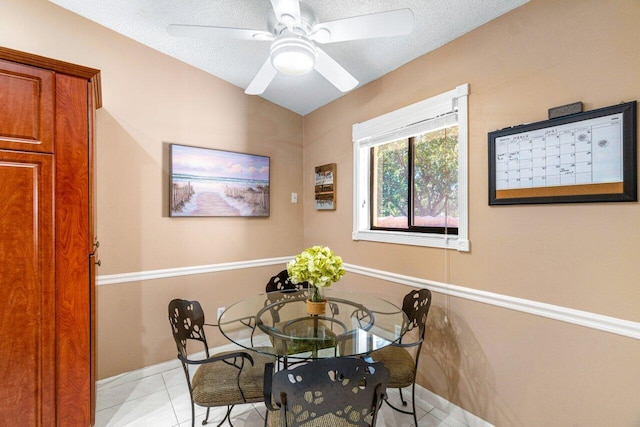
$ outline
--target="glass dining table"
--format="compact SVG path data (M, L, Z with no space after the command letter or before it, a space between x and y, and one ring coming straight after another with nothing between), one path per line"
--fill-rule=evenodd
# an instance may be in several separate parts
M403 311L392 303L368 293L347 291L330 288L323 291L327 302L325 313L316 315L308 314L306 306L309 291L279 291L249 296L228 307L222 314L218 323L220 330L225 337L241 347L262 353L276 356L285 362L285 367L289 359L312 359L345 356L361 356L399 341L407 328L407 318Z

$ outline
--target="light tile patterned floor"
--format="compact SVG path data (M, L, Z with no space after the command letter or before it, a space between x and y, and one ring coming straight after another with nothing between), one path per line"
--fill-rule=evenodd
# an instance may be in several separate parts
M191 413L188 389L182 368L173 368L163 372L140 378L139 374L126 374L99 383L97 392L96 427L126 427L191 427ZM444 412L424 401L418 401L418 427L466 427L466 425ZM263 404L236 405L232 413L234 427L259 427L264 425L265 408ZM379 414L377 426L384 427L404 427L413 426L412 416L397 413L384 404ZM208 425L216 426L224 416L225 408L212 409ZM206 410L196 406L196 425L200 426ZM388 390L391 398L397 398L397 390Z

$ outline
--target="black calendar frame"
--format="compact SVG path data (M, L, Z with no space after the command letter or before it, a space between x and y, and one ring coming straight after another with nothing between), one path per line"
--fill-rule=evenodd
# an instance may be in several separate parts
M634 202L638 200L637 195L637 113L636 100L612 106L529 124L506 128L488 133L489 175L489 205L536 204L559 203L610 202ZM584 184L566 185L551 187L541 187L537 189L520 189L504 191L497 191L496 170L496 139L502 137L559 126L611 115L616 115L622 113L622 170L623 181L614 185L596 184Z

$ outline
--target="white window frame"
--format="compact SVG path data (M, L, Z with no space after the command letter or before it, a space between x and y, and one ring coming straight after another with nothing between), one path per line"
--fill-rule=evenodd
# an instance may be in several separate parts
M469 84L463 84L450 91L402 108L364 122L353 125L352 134L354 154L353 180L354 186L353 225L352 239L421 246L444 248L467 252L470 246L468 238L468 106ZM370 147L415 135L426 128L434 127L427 125L435 119L457 111L458 120L458 196L458 235L379 230L370 230L370 207Z

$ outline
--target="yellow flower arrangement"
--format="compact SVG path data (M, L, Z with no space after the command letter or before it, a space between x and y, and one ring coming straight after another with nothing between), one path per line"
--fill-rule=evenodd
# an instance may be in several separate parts
M328 287L333 283L338 281L346 273L340 256L336 256L330 248L321 246L314 246L304 250L287 264L287 270L292 282L295 284L303 282L308 282L312 289L311 301L318 302L323 300L320 290L320 288Z

